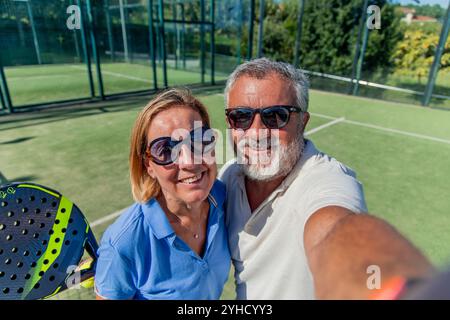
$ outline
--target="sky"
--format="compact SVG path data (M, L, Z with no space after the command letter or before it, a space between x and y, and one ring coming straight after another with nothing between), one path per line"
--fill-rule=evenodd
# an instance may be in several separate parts
M441 7L447 8L448 4L449 4L449 0L420 0L420 4L424 4L422 5L428 4L432 5L437 4L441 5ZM411 0L396 0L395 2L401 3L402 5L409 4L417 4L415 1Z

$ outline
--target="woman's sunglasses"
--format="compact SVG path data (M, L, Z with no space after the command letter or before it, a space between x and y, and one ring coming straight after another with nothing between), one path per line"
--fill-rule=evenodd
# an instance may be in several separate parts
M259 108L239 107L226 109L225 113L229 124L233 129L241 129L246 130L251 127L256 113L259 113L262 121L268 129L279 129L285 126L289 122L290 114L293 112L301 113L300 107L290 106L278 105L257 109Z
M182 146L184 144L190 145L190 148L194 155L198 155L203 156L203 154L210 151L214 148L216 139L213 131L209 127L205 126L203 127L194 129L190 132L189 136L181 140L174 140L170 137L160 137L150 142L147 147L145 153L148 158L158 165L167 165L171 164L177 160Z

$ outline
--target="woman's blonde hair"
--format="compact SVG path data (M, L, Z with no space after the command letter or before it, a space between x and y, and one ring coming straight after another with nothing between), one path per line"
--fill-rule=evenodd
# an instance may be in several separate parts
M189 107L196 111L200 114L204 125L211 127L210 120L207 110L201 102L193 96L190 90L186 88L172 88L159 93L155 98L150 101L140 113L137 118L134 125L131 136L131 143L129 159L130 167L130 174L131 188L133 196L136 201L144 203L154 197L158 196L161 191L158 181L150 176L147 171L145 163L147 160L145 153L147 145L147 134L152 121L156 115L163 111L175 106L184 106Z

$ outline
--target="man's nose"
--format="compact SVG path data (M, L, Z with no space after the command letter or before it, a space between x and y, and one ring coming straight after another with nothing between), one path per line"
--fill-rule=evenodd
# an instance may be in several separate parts
M258 130L263 129L267 129L263 122L262 123L261 115L260 113L256 113L252 123L249 129Z
M266 139L271 136L271 132L265 125L262 121L260 113L256 113L253 122L250 127L250 128L245 131L245 133L247 137L253 137L253 139L258 139L258 140L262 139Z

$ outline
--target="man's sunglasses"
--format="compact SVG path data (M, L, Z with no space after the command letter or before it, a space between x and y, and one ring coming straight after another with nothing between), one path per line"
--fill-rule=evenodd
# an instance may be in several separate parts
M182 146L184 144L189 144L192 152L196 155L204 156L203 154L210 151L214 148L216 139L213 131L209 127L205 126L203 127L194 129L190 133L190 139L187 137L181 140L174 140L170 137L160 137L150 142L147 147L145 153L148 158L158 165L167 165L171 164L177 160ZM211 130L206 135L204 134L209 130Z
M300 107L290 106L278 105L257 109L259 108L239 107L226 109L225 113L229 124L233 129L241 129L246 130L251 127L256 113L259 113L262 121L268 129L279 129L285 126L289 122L290 114L293 112L300 113L301 111Z

